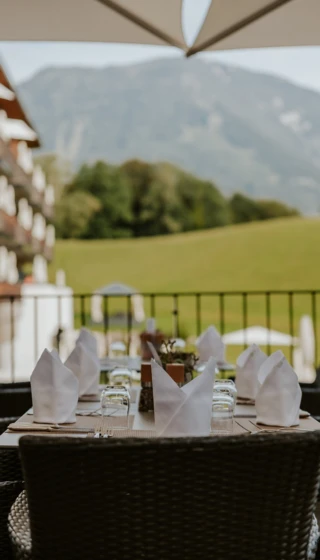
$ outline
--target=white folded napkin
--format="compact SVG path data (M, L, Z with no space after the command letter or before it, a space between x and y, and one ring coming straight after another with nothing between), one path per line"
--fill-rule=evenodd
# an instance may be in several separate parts
M51 351L51 355L58 359L61 363L61 360L58 350L55 348L54 347Z
M263 424L273 426L281 426L285 427L294 426L299 424L299 412L302 393L297 376L293 369L281 351L277 351L264 361L258 373L258 378L260 386L256 398L256 406L257 422Z
M147 341L147 345L148 345L150 351L153 358L156 362L157 364L161 366L161 360L159 355L153 344L149 341Z
M55 354L45 349L40 357L30 378L32 395L34 421L41 423L71 423L76 421L75 413L78 400L79 383L73 372L65 366Z
M217 363L225 363L225 346L219 333L214 326L210 326L207 330L202 333L198 340L196 344L199 353L200 363L208 362L211 357L215 358Z
M82 327L80 331L80 333L76 341L76 346L78 343L82 343L90 354L93 356L96 362L100 367L100 363L98 353L98 345L96 337L87 329L83 327Z
M155 422L156 431L159 436L167 437L188 436L205 436L209 435L211 426L213 386L214 380L216 363L215 359L211 358L203 373L181 388L179 387L161 366L152 359L152 376Z
M100 367L97 362L94 355L85 347L83 343L78 342L73 350L65 362L66 367L73 371L79 382L79 396L97 394L99 389Z
M267 360L267 355L256 345L252 343L245 351L241 353L237 360L236 367L236 385L239 397L251 399L255 399L259 388L258 375L259 370L264 361Z

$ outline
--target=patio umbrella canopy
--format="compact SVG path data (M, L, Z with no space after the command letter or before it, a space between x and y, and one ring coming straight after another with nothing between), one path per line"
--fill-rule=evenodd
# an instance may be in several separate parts
M265 346L269 345L274 346L293 346L297 344L297 339L287 334L265 328L261 326L253 326L246 329L240 330L225 334L222 338L224 343L227 345L242 345L246 344L248 345L255 344Z
M320 45L320 4L319 0L213 0L201 29L194 43L186 55L190 56L204 50L224 50L254 48Z
M2 41L74 41L130 43L161 45L170 45L185 49L181 20L182 0L40 0L1 0L0 36Z
M123 296L120 300L125 296L130 297L131 301L134 319L139 323L144 321L145 317L143 301L143 297L136 289L121 283L112 283L96 290L91 297L91 317L94 322L99 323L103 321L103 300L104 296Z

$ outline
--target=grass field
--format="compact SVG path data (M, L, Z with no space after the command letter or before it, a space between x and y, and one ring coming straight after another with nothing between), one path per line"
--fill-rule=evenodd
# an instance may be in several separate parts
M57 241L55 259L50 271L52 280L56 269L63 268L66 272L68 285L73 288L75 293L88 293L108 283L119 281L130 285L143 292L160 292L281 290L320 289L320 219L293 218L283 220L255 223L172 236L126 240L86 241ZM276 295L271 298L272 328L289 333L288 297ZM196 334L195 299L185 296L179 301L179 320L182 334ZM225 298L225 332L242 327L242 299L236 295ZM248 297L248 325L266 325L266 302L263 296ZM213 322L219 327L219 299L215 297L202 297L202 328ZM160 326L170 332L172 321L172 298L163 297L157 304L156 313ZM311 314L311 296L294 296L294 328L297 333L299 319L303 313ZM320 295L316 303L316 315L320 322ZM149 297L146 302L146 312L149 313Z

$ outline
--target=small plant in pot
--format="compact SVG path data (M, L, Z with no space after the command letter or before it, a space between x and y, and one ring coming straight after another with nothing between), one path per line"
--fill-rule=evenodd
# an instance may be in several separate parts
M193 352L188 352L175 348L175 340L168 339L167 341L163 341L161 349L159 354L162 364L165 370L167 364L175 363L179 363L184 364L185 370L185 384L193 379L193 375L198 358Z

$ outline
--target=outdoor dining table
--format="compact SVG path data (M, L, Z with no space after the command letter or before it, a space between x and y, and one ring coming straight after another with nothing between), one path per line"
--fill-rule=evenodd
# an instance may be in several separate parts
M27 435L37 435L61 437L92 437L102 421L101 415L96 415L100 405L98 401L78 402L76 420L75 424L63 425L60 429L44 432L36 430L37 423L33 423L32 409L28 411L18 420L16 424L25 423L33 426L31 430L13 431L9 429L0 436L0 447L18 447L20 437ZM154 412L139 412L138 408L139 396L139 388L134 388L131 407L127 425L123 424L123 428L119 429L114 426L119 426L119 419L112 417L105 417L104 420L108 435L121 438L126 437L153 438L157 436L155 429ZM247 404L236 404L232 435L257 433L262 430L278 431L289 430L295 432L311 431L320 430L320 423L302 410L300 414L300 423L297 427L287 428L257 425L255 406Z

